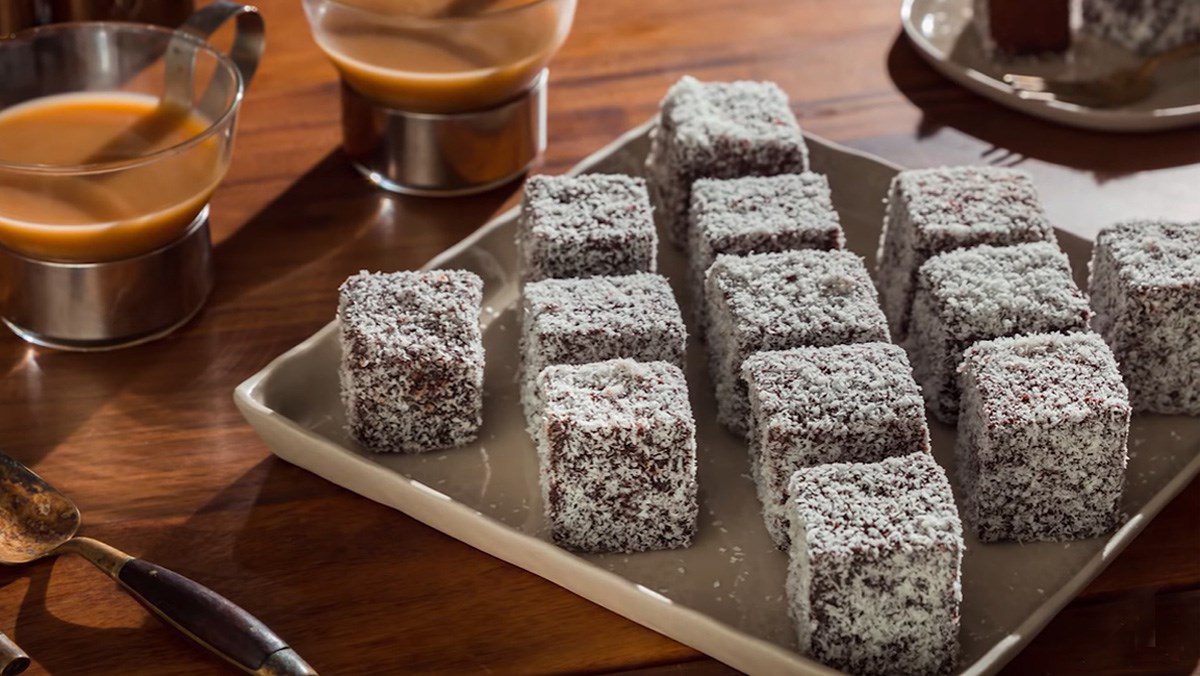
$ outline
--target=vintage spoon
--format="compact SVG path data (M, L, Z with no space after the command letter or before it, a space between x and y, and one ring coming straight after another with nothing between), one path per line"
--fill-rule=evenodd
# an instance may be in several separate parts
M87 559L119 583L144 606L194 640L248 673L275 676L316 675L315 671L293 650L263 623L233 603L198 583L160 566L128 555L99 541L75 535L81 521L80 513L72 501L14 458L0 452L0 564L24 564L40 558L66 553L75 553Z

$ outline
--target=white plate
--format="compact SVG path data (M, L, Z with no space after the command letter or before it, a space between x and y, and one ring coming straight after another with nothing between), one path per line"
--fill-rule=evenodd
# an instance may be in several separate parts
M1078 38L1067 54L1017 58L1006 61L993 59L985 51L972 18L972 0L903 0L901 20L905 32L920 54L939 72L953 81L996 102L1027 114L1072 126L1105 131L1142 132L1177 128L1200 123L1200 56L1162 67L1157 74L1158 87L1149 98L1119 108L1097 109L1064 102L1022 99L1001 78L1011 72L1070 79L1092 77L1135 64L1140 59L1119 47L1086 37Z
M785 554L776 550L767 537L748 470L746 446L717 426L702 345L690 341L688 378L698 429L701 517L698 538L690 549L629 555L576 555L547 542L537 481L537 455L524 430L515 380L517 357L515 210L510 210L425 266L470 269L485 279L484 337L486 353L484 425L479 442L464 448L413 456L371 453L358 449L346 434L337 378L340 349L336 324L332 323L237 387L235 400L247 419L277 455L350 490L397 509L475 547L535 573L593 601L748 673L821 673L826 670L794 652L794 636L784 603ZM1128 486L1123 507L1131 517L1113 536L1066 544L982 545L969 537L963 569L962 643L961 664L964 673L990 673L1007 661L1136 535L1200 468L1200 418L1137 417L1133 424ZM828 175L850 248L872 260L882 218L882 199L896 166L809 136L813 168ZM639 173L648 144L644 125L582 163L572 171ZM659 266L670 277L689 317L682 255L664 247ZM1058 234L1077 272L1085 269L1089 244L1064 232ZM945 467L952 459L953 429L933 425L934 452Z

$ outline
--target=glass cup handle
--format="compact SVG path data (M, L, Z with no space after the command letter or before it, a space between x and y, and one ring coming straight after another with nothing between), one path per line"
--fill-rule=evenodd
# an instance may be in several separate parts
M228 55L241 74L243 88L248 87L256 71L264 49L264 22L256 7L227 0L219 0L192 13L180 30L205 41L220 27L230 19L236 19L235 34ZM166 55L167 78L165 98L186 108L191 108L194 61L194 51L183 44L186 40L174 40ZM218 86L218 80L214 78L197 106L202 110L220 110L229 93L224 86Z

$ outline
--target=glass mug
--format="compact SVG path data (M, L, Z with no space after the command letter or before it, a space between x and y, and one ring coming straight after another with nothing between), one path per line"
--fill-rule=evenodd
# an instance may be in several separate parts
M545 147L545 69L568 34L577 2L573 0L303 0L314 38L342 76L344 148L357 169L380 187L399 192L442 195L477 192L506 182L525 171Z
M11 328L28 340L57 347L84 349L107 348L157 337L180 325L199 309L211 285L210 245L207 227L207 203L229 166L238 110L262 49L262 23L254 8L221 0L198 11L178 30L136 23L92 22L57 24L25 30L0 43L0 199L0 313ZM204 39L229 18L236 18L238 28L230 56L218 51Z

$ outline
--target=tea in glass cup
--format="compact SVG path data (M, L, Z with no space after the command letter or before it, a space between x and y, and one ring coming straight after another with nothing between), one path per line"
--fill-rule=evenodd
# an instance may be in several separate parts
M204 208L229 165L233 125L231 120L219 130L202 112L167 104L148 94L131 92L80 92L40 97L0 110L0 244L17 253L40 260L83 263L109 261L151 252L179 238Z
M0 160L0 314L11 329L30 342L68 349L106 349L149 340L171 331L198 312L211 286L211 247L207 223L207 203L229 166L236 121L248 74L252 73L261 49L261 21L252 7L219 1L196 12L181 31L136 23L88 22L51 25L26 30L0 42ZM235 46L239 63L209 45L202 37L232 16L239 18Z
M575 12L575 0L305 0L305 7L315 39L342 76L344 148L359 171L381 187L398 192L439 195L478 192L508 181L523 173L544 149L546 65L565 39Z

